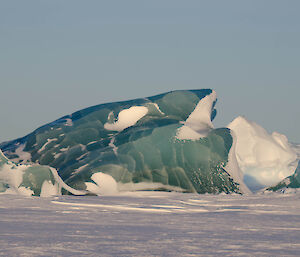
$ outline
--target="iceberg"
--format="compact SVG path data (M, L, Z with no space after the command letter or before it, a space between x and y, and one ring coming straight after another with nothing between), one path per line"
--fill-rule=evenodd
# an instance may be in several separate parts
M264 188L273 186L293 174L297 168L298 160L297 154L289 142L285 135L275 132L270 134L263 128L254 122L250 121L243 117L239 116L230 123L227 127L237 136L236 149L236 155L238 164L244 175L244 182L253 192Z
M130 190L157 190L204 193L248 193L249 190L243 181L243 174L240 169L235 155L236 147L235 137L229 128L214 128L212 122L216 114L215 106L217 99L215 91L208 89L199 90L184 90L174 91L150 97L120 102L102 104L84 109L63 117L41 127L24 137L0 144L0 148L7 157L18 165L26 165L25 172L33 168L33 163L40 164L33 169L46 169L47 177L44 181L51 181L52 185L56 183L66 189L63 193L71 193L110 194ZM39 183L39 188L44 188L42 179ZM51 188L49 182L45 188ZM57 176L53 178L54 174L57 169ZM37 195L38 189L33 189ZM33 187L23 184L27 188Z

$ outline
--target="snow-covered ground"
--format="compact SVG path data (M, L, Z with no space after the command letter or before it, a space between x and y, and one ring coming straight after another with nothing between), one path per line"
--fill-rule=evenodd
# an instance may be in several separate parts
M0 194L0 256L300 256L300 193L282 194L278 193L249 195L205 195L158 192L137 192L111 196L63 196L47 198Z

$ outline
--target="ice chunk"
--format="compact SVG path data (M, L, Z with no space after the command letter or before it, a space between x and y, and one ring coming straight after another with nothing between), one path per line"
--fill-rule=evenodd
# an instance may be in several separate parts
M236 154L238 163L245 177L244 181L252 190L256 190L265 187L271 186L276 184L285 178L293 174L297 166L297 156L295 151L290 146L287 139L284 135L274 132L271 136L264 128L253 122L249 121L245 118L240 116L231 122L227 127L234 131L237 137Z

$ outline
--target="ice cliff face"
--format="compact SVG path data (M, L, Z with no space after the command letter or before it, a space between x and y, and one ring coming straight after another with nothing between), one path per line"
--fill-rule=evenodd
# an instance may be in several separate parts
M236 153L238 163L244 175L244 180L250 189L255 190L261 189L267 187L274 186L282 180L291 175L295 172L298 162L297 155L295 151L288 142L287 137L276 132L270 134L263 128L257 124L248 120L243 117L238 117L227 126L235 133L237 138Z
M173 190L185 192L211 193L230 192L242 193L249 191L243 182L243 175L240 170L235 157L234 138L228 128L213 129L212 121L216 114L215 106L216 100L216 93L209 89L198 90L176 91L151 97L122 102L104 104L91 107L61 118L38 129L25 137L13 141L2 143L0 147L6 156L17 163L38 163L56 168L62 181L77 190L87 191L94 194L103 194L108 191L112 193L127 190ZM58 182L57 178L52 180L52 184Z

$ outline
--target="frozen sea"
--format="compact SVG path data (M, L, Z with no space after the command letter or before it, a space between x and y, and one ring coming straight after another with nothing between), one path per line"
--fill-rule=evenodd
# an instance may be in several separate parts
M156 192L136 192L112 196L63 196L47 198L35 197L27 197L16 195L0 195L0 256L300 256L300 193L283 194L279 193L250 195L246 196L238 195L208 195Z

